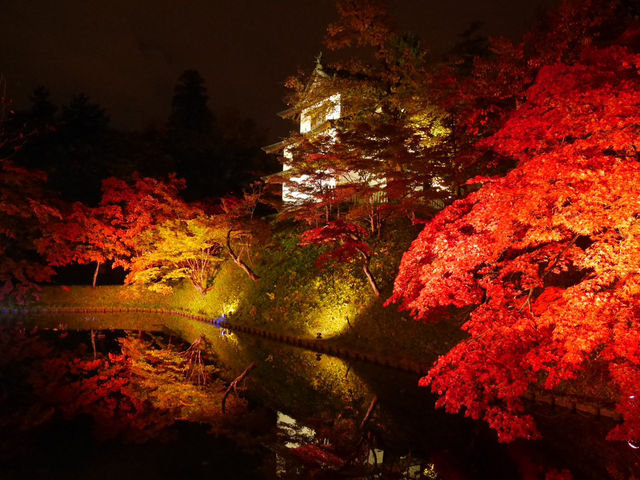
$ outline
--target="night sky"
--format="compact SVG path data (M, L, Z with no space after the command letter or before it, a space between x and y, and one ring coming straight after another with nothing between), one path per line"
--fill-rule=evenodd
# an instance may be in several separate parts
M211 107L217 112L229 110L254 119L261 128L268 129L267 140L276 140L288 131L290 124L277 118L276 113L284 108L284 80L299 68L311 70L317 53L322 50L321 40L328 23L336 18L334 0L133 0L0 0L0 71L8 80L8 93L19 107L27 104L28 95L38 83L48 86L56 103L67 103L73 93L84 92L108 110L115 128L138 129L151 123L162 124L168 116L173 87L180 73L187 68L198 69L207 81ZM443 51L473 20L483 21L487 33L514 37L531 25L543 6L551 4L553 0L407 0L391 2L391 10L400 30L415 32L433 51Z

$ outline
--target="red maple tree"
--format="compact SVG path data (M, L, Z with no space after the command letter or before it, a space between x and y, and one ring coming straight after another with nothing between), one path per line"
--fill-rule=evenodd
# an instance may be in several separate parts
M555 63L542 68L534 85L527 91L525 104L515 111L503 127L483 144L497 154L517 160L517 167L502 178L475 179L483 188L447 208L428 225L403 258L391 300L424 321L435 308L449 305L472 308L472 314L462 327L470 336L439 359L422 382L441 396L437 403L451 413L466 409L466 416L485 419L503 441L538 435L533 419L525 414L522 396L531 388L554 389L597 371L606 372L605 382L611 382L618 397L617 407L625 421L608 435L612 439L640 439L640 407L635 400L640 379L640 240L640 126L640 56L622 46L601 49L586 47L574 64Z
M115 214L111 206L89 207L77 201L68 207L59 220L50 223L43 236L38 241L38 249L47 260L50 266L65 266L73 263L80 264L88 264L95 263L96 267L93 277L93 286L96 286L99 269L101 265L129 255L129 251L122 241L118 225L109 221Z
M130 182L115 178L108 178L103 181L103 196L100 204L106 222L117 227L116 235L118 240L126 248L127 253L114 258L114 266L122 266L128 269L131 258L143 252L145 246L140 244L141 234L151 227L173 219L189 217L192 213L189 207L179 194L186 186L186 182L173 174L165 181L153 178L135 175Z
M321 266L331 259L342 263L353 261L359 258L362 262L363 271L372 289L376 296L380 296L380 290L370 270L370 263L373 251L363 240L370 235L367 230L353 223L339 220L333 221L322 227L312 229L303 233L301 240L300 245L325 244L333 245L335 248L327 252L320 256L317 262L317 266Z
M72 263L83 264L96 263L96 268L93 278L94 288L100 265L109 262L115 267L120 266L126 269L130 269L132 259L144 250L142 243L143 233L154 226L173 219L190 217L193 209L179 197L179 193L185 186L184 180L172 176L166 181L140 176L136 174L131 181L114 178L104 179L102 186L103 194L101 202L97 207L90 207L78 202L68 207L65 213L58 221L50 222L47 229L38 241L38 249L47 259L51 266L64 266Z
M225 246L227 253L237 266L243 270L252 281L257 282L260 278L243 257L243 254L250 259L252 250L256 240L264 236L268 231L266 223L256 218L254 214L263 194L263 185L254 182L250 190L245 190L242 197L227 196L220 200L220 212L211 218L216 227L216 231L223 235L222 239L218 236L219 243Z
M48 281L55 273L52 268L46 265L37 253L37 241L52 220L60 217L60 213L51 201L51 197L45 188L46 176L45 172L31 170L14 165L9 159L0 159L0 302L9 296L21 303L29 296L35 293L40 283Z

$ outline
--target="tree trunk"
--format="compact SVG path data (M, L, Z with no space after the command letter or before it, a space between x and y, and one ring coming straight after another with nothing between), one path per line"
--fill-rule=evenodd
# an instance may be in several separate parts
M100 265L101 267L101 262L96 262L96 268L93 277L92 287L95 288L96 288L97 279L99 271Z
M96 336L96 333L92 328L91 333L91 341L93 352L93 357L95 361L97 357L96 343L95 340Z
M188 276L188 278L191 283L196 290L203 296L204 296L212 289L213 289L214 285L211 285L207 287L203 287L198 281L191 276Z
M234 380L231 383L225 391L221 404L222 408L222 412L225 413L226 407L226 401L228 396L232 390L237 393L237 387L240 382L246 377L255 366L255 362L251 362L251 364Z
M256 275L246 263L237 255L235 253L232 248L231 243L231 234L234 230L232 229L228 231L227 236L226 243L227 249L234 262L241 268L245 271L245 272L254 282L258 282L260 277Z
M371 416L378 401L378 397L376 394L372 400L366 413L360 425L360 430L362 430Z
M370 285L374 292L376 296L380 296L380 291L372 274L370 271L369 266L369 260L367 257L363 266L363 270L368 280Z

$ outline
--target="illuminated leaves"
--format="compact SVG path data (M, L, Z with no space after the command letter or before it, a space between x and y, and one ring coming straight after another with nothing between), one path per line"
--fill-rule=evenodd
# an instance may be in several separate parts
M146 231L139 238L139 246L144 245L144 253L133 258L131 262L131 271L127 277L126 283L147 286L150 290L162 293L171 293L174 286L183 279L187 279L203 295L213 287L213 280L223 258L223 246L216 241L216 225L203 214L191 218L169 220Z
M365 243L364 239L369 236L369 232L365 229L353 223L341 221L332 221L325 226L309 230L302 235L300 245L323 244L327 244L331 245L335 248L323 254L317 261L317 266L322 266L329 260L333 260L344 263L358 259L362 262L363 271L370 285L376 296L380 295L379 288L370 270L370 262L372 254L371 248Z
M187 182L172 175L165 181L135 175L132 182L111 178L103 180L103 195L100 205L105 211L105 222L115 226L117 230L114 240L119 242L127 250L127 254L115 258L114 265L128 268L130 259L144 251L143 245L139 240L141 235L151 227L161 224L165 221L177 218L186 218L189 208L179 196L179 192L185 188Z
M45 188L46 176L43 172L29 170L13 165L8 159L0 159L0 301L10 296L21 302L36 292L39 283L48 281L55 273L50 267L43 264L37 253L37 241L52 220L61 217L58 209L53 205Z
M121 258L127 258L130 254L129 250L121 240L119 228L110 219L114 213L111 207L100 207L92 208L78 202L70 206L59 221L50 223L44 236L38 242L39 249L52 266L63 266L72 263L86 264L95 262L103 263Z
M639 420L636 405L624 399L635 394L640 367L637 344L640 340L638 309L639 260L640 172L637 153L640 145L640 78L635 68L638 56L619 46L603 49L586 48L574 65L556 64L541 68L536 84L527 92L527 102L512 115L502 129L483 143L495 152L518 160L518 166L504 177L491 179L478 191L453 204L429 223L403 259L392 299L419 319L426 319L433 308L449 305L474 308L463 328L472 335L438 361L421 383L442 395L438 403L452 413L465 409L467 415L486 420L504 441L538 434L530 417L524 414L521 396L531 387L552 389L605 362L620 399L618 408L625 418L625 425L611 432L611 439L637 439Z
M135 175L131 182L113 178L104 179L102 188L103 192L101 203L96 207L90 207L78 202L68 207L64 215L57 222L51 222L42 238L38 240L38 248L52 266L62 266L74 263L84 264L112 262L113 266L120 266L130 270L132 260L147 249L143 246L143 239L150 229L168 220L180 217L189 218L193 215L193 211L179 196L179 191L185 187L185 181L171 175L166 182L151 178L145 178Z
M390 23L387 13L380 3L373 0L342 0L337 3L339 21L329 25L325 42L330 49L334 50L349 47L358 47L371 46L380 49L388 42L391 34Z

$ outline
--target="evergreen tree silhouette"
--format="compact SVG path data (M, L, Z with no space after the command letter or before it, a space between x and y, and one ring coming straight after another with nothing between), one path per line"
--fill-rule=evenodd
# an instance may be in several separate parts
M74 138L90 136L102 133L105 131L109 123L109 117L104 109L97 104L91 103L90 98L82 92L73 96L68 105L64 106L61 119L65 130L67 134Z
M190 133L200 135L207 135L212 133L214 118L212 113L207 104L208 98L206 87L204 84L204 79L197 70L189 69L182 73L174 90L169 121L169 129L176 133Z
M61 194L66 200L87 202L93 204L99 200L101 180L109 175L109 159L105 158L105 137L108 131L109 117L104 108L92 102L87 95L80 93L74 95L67 105L63 105L54 134L42 138L42 143L39 147L42 158L35 160L48 172L51 186ZM35 152L31 149L27 153L33 158Z
M182 195L189 200L199 200L209 197L219 197L233 193L238 194L259 176L274 169L269 160L259 147L264 141L261 134L252 120L230 112L217 118L207 105L208 97L204 79L197 70L189 69L181 74L174 89L167 131L166 148L173 161L177 174L187 180L187 188Z
M38 85L29 97L31 104L29 115L30 121L35 128L40 129L47 126L52 126L54 122L54 118L58 108L50 99L50 92L44 85Z

